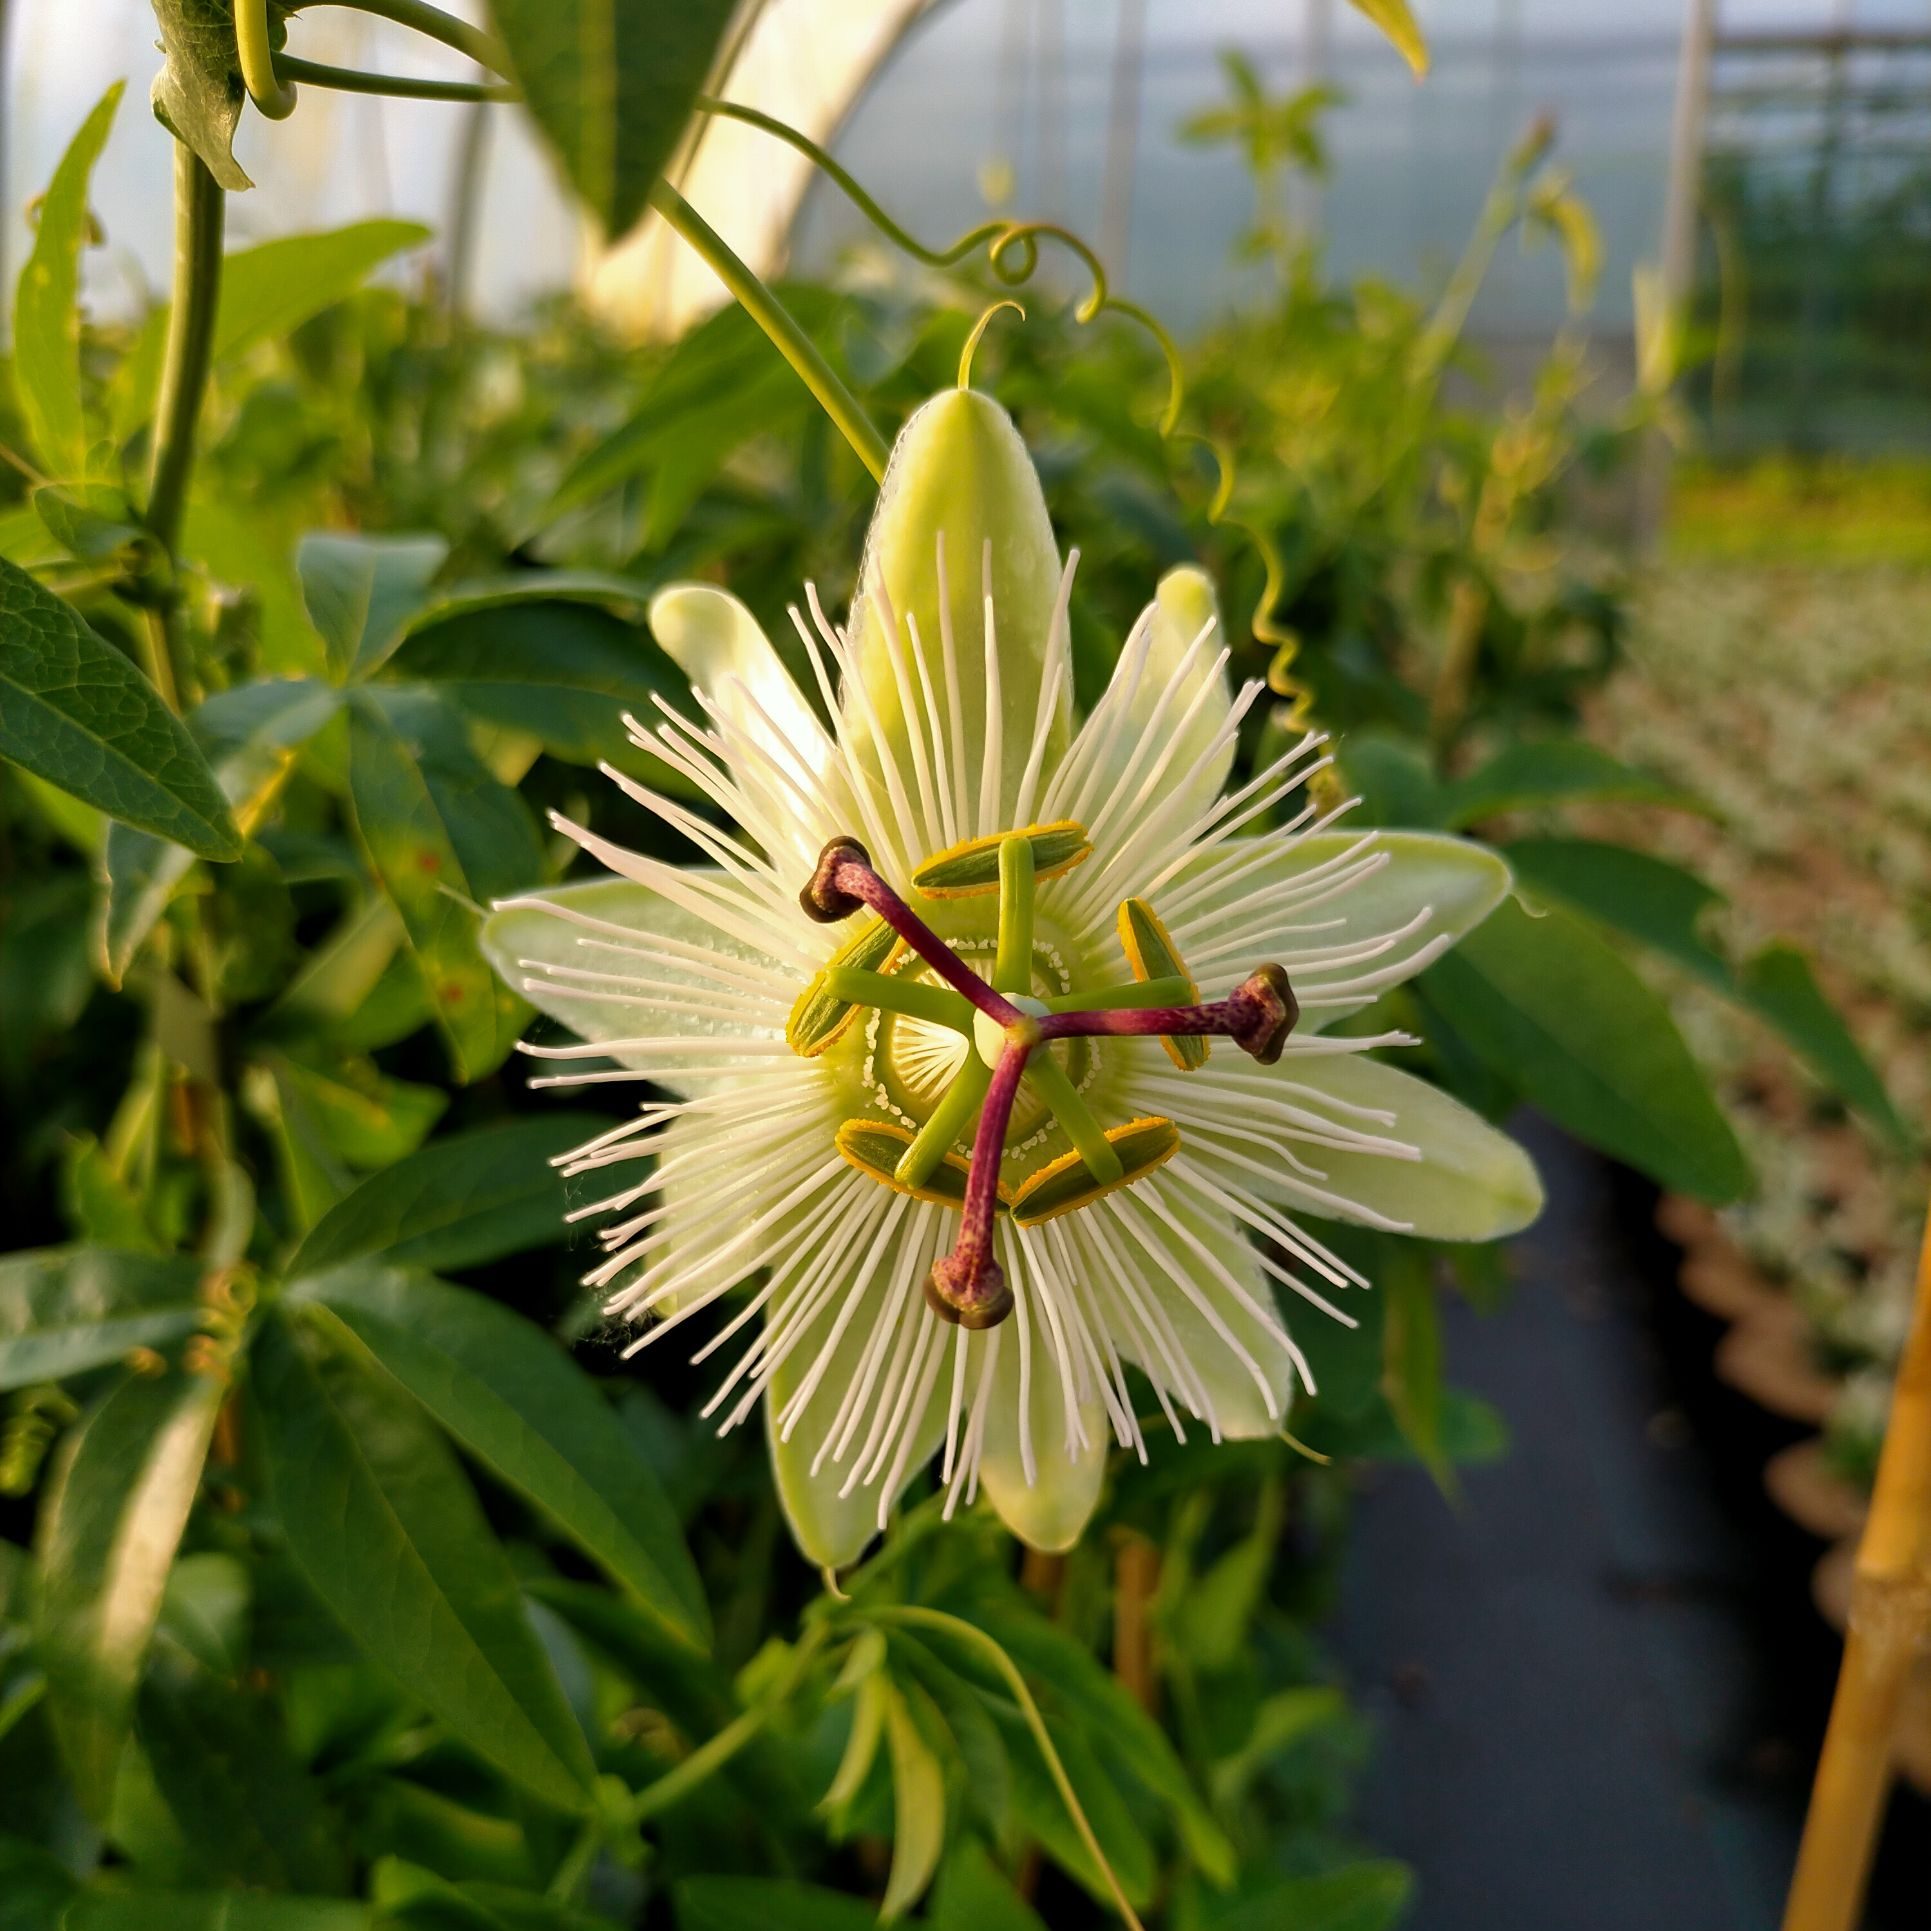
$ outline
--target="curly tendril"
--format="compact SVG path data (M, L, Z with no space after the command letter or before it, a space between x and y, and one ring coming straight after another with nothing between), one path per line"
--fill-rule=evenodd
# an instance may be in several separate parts
M1086 326L1108 312L1119 315L1149 332L1162 352L1169 374L1169 396L1159 424L1162 435L1171 435L1184 402L1184 376L1176 346L1163 326L1139 305L1111 294L1104 266L1092 248L1074 232L1056 223L996 218L976 225L943 247L931 247L897 221L835 157L799 129L756 108L702 94L694 102L699 111L752 126L793 147L830 179L867 221L898 249L928 267L954 268L982 249L995 278L1008 287L1024 286L1038 269L1041 239L1055 241L1077 257L1090 278L1090 288L1074 311L1076 321Z
M979 342L993 320L1002 311L1012 310L1023 321L1027 315L1023 305L1011 298L1001 298L987 307L974 324L962 349L959 365L957 385L960 389L970 388L971 364Z

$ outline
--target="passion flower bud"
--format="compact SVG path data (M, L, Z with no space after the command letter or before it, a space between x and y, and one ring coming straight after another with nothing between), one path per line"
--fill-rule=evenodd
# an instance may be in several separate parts
M879 724L886 754L909 770L912 744L921 733L918 691L928 682L941 715L938 734L961 757L995 766L999 788L993 820L1011 826L1028 748L1041 721L1047 730L1046 761L1055 764L1067 741L1071 709L1060 558L1038 476L1009 415L982 392L954 389L937 394L909 419L896 443L870 529L848 626L856 677ZM987 638L987 598L996 612L994 638ZM949 638L954 675L945 674Z

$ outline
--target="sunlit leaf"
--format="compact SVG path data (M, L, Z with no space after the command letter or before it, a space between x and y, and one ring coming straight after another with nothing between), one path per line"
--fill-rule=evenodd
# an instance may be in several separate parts
M97 1247L65 1247L20 1253L0 1258L0 1390L65 1378L122 1358L136 1348L165 1348L194 1326L202 1267L191 1259L120 1253Z
M64 155L40 204L33 249L20 277L14 312L15 385L34 448L47 471L58 480L78 479L84 470L88 444L80 378L78 290L80 254L89 229L88 189L92 170L107 139L125 84L116 81L91 112Z
M643 211L646 197L671 156L734 9L733 0L686 0L676 8L638 7L623 0L491 0L489 9L528 107L576 195L612 238L625 232Z
M163 125L197 155L223 189L239 192L253 185L234 158L231 148L245 96L239 64L231 0L153 0L165 63L153 83L151 96L154 112ZM279 8L270 8L272 42L279 45L285 34Z
M1349 0L1351 4L1380 30L1403 56L1418 79L1427 73L1430 63L1428 46L1407 0Z
M46 1672L61 1749L81 1796L98 1814L105 1811L132 1715L135 1692L171 1566L197 1489L224 1388L213 1376L129 1376L110 1388L63 1443L39 1524L36 1652Z

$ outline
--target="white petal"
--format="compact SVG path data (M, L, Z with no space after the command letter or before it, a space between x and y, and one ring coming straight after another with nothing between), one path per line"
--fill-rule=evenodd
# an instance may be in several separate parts
M1302 1005L1299 1033L1313 1033L1422 969L1492 912L1510 887L1509 868L1490 847L1444 834L1389 831L1330 832L1236 840L1191 859L1154 900L1185 960L1205 990L1235 983L1262 962L1285 966Z
M1300 1374L1275 1298L1251 1247L1229 1215L1185 1201L1156 1178L1110 1197L1114 1225L1094 1231L1101 1252L1135 1267L1140 1293L1154 1297L1180 1371L1170 1353L1149 1344L1143 1324L1125 1320L1113 1330L1117 1346L1174 1399L1226 1439L1255 1439L1279 1433Z
M1283 1163L1269 1178L1242 1164L1226 1176L1271 1200L1329 1217L1373 1225L1399 1224L1420 1237L1453 1241L1486 1241L1517 1232L1537 1218L1544 1200L1536 1167L1521 1147L1462 1104L1425 1081L1356 1053L1285 1058L1277 1068L1266 1069L1214 1059L1186 1082L1200 1091L1202 1109L1264 1136L1270 1128L1266 1086L1279 1074L1279 1103L1331 1119L1341 1139L1357 1134L1396 1142L1419 1153L1420 1159L1341 1146L1288 1143L1322 1178L1309 1184ZM1189 1132L1187 1144L1193 1159L1205 1169L1214 1166L1212 1136ZM1229 1139L1226 1143L1251 1158L1254 1146Z
M1063 1385L1046 1328L1035 1311L1017 1309L1002 1330L979 1473L988 1500L1009 1529L1028 1545L1046 1552L1060 1553L1076 1544L1098 1502L1113 1437L1103 1405L1096 1398L1079 1403L1077 1429L1069 1431ZM1023 1362L1018 1329L1022 1318L1029 1323ZM1022 1376L1026 1386L1025 1402L1021 1398Z

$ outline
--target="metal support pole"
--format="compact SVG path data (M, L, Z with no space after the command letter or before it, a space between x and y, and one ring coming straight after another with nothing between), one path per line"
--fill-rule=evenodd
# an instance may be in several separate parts
M1660 290L1663 313L1675 325L1682 321L1693 293L1702 165L1710 83L1711 58L1716 36L1717 0L1688 0L1678 71L1662 229ZM1662 434L1653 432L1643 454L1637 489L1636 532L1639 547L1650 551L1660 538L1668 497L1670 450Z

